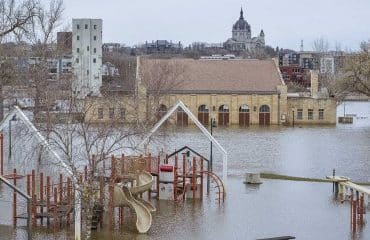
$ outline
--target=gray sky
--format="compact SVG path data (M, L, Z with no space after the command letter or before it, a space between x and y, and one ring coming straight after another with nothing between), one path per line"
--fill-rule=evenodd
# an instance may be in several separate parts
M370 0L251 0L245 1L237 0L123 0L64 0L66 9L65 18L66 23L73 18L103 18L103 36L104 42L117 42L132 45L141 42L162 39L180 41L186 45L195 41L216 42L223 42L230 37L232 24L238 19L241 5L243 6L245 18L252 27L252 36L256 36L263 29L266 36L266 44L286 48L299 49L301 39L304 40L305 50L311 50L314 39L322 36L329 40L331 49L335 47L336 42L341 43L342 48L357 49L361 41L370 39Z

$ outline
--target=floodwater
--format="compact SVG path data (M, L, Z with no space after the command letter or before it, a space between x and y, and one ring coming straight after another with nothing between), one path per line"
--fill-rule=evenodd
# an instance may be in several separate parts
M264 180L260 186L250 186L243 184L245 172L269 172L297 176L325 178L335 168L338 175L347 176L357 181L370 182L370 102L347 102L345 106L346 114L356 114L354 124L331 126L310 126L290 128L273 126L264 128L254 127L244 129L234 128L214 128L214 135L228 152L228 168L227 197L224 204L218 205L213 191L202 203L189 201L176 205L171 202L152 200L158 210L153 216L153 225L147 234L136 234L134 227L134 215L126 212L126 223L122 229L112 233L105 231L93 233L93 239L245 239L253 239L291 235L301 240L324 239L334 240L349 239L370 240L370 226L366 225L353 235L350 228L350 204L334 201L332 193L332 185L327 183L313 183L272 180ZM187 128L172 133L163 143L157 142L156 150L167 149L169 153L186 145L209 157L209 142L196 128ZM25 230L21 227L14 229L9 227L11 206L7 200L10 194L1 187L0 192L0 225L0 239L25 239ZM48 233L40 231L35 233L34 239L71 239L71 232ZM222 160L220 152L214 147L214 169L221 174ZM338 109L338 116L343 115L344 107L342 104ZM367 213L364 220L369 222L370 218Z

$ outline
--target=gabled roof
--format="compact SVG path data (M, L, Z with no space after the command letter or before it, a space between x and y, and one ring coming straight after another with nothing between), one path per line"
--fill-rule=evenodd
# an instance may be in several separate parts
M166 91L170 93L234 93L247 93L266 94L277 93L277 85L284 85L274 60L229 60L225 61L217 60L173 59L150 59L146 58L141 60L140 69L144 72L142 81L147 85L149 91L155 90L155 84L151 83L147 76L152 76L156 69L161 69L161 66L181 66L183 72L174 77L167 80L176 83Z

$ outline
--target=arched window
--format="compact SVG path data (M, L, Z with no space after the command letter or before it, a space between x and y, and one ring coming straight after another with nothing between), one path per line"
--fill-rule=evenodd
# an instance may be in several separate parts
M229 125L229 107L226 105L222 105L219 107L218 114L218 121L220 126L225 126Z
M208 113L209 111L208 107L206 105L202 105L198 107L198 112L205 112L203 113L207 112Z
M198 120L204 125L208 125L209 123L209 108L205 105L200 105L198 108Z
M270 125L270 107L267 105L262 105L261 107L260 105L259 114L259 124L264 126L269 125Z
M244 104L240 106L239 111L239 126L244 127L249 126L250 122L250 110L248 106L249 105Z
M244 104L240 106L239 111L239 112L243 113L247 113L248 112L249 114L250 110L248 106L249 105Z
M262 105L260 108L259 112L262 113L269 113L270 111L270 107L267 105Z
M177 126L181 127L185 127L188 126L188 116L181 107L178 107L177 112Z

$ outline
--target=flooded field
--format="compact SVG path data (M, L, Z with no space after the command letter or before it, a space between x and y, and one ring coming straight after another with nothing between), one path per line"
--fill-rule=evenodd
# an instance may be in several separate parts
M215 196L211 195L201 203L194 204L190 201L177 205L163 201L153 201L158 210L153 216L153 225L148 234L142 235L136 234L133 225L132 218L128 217L126 227L120 232L114 234L104 231L94 234L93 239L252 239L285 235L291 235L303 240L322 239L357 239L361 240L370 239L370 227L367 223L355 236L350 231L350 207L348 203L341 203L334 200L332 194L332 185L324 183L311 183L271 180L265 180L261 186L248 186L243 183L245 172L267 172L297 176L323 178L335 168L338 175L348 176L356 181L370 182L370 102L349 102L345 104L346 114L355 114L354 124L316 127L310 126L292 128L271 126L267 128L253 127L244 129L234 128L214 128L214 135L229 153L227 196L225 204L219 206L214 200ZM157 150L166 149L170 152L186 145L209 157L209 142L196 128L186 128L173 133L164 141L154 146ZM9 227L11 208L9 201L11 193L0 187L0 233L0 239L26 239L25 231L22 227L15 229ZM43 232L36 232L34 239L70 239L70 233L64 232L55 234ZM214 166L216 171L221 173L221 157L218 151L214 149ZM343 115L344 107L342 104L338 109L338 116ZM366 222L370 222L370 217L365 215Z

